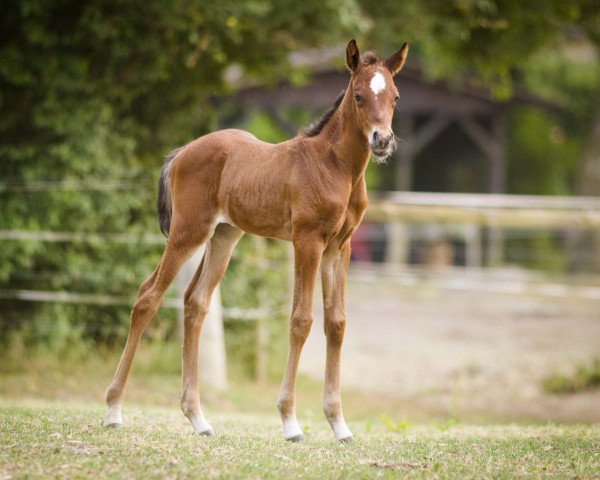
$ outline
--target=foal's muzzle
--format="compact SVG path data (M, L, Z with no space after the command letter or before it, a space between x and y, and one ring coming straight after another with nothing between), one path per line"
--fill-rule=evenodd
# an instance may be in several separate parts
M395 137L393 133L391 133L387 136L383 136L376 131L375 130L372 134L369 142L371 151L378 160L382 162L386 160L395 150L397 145Z

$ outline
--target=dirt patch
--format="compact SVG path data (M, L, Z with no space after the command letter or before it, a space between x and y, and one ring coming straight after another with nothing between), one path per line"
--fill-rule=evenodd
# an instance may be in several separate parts
M580 362L586 363L600 354L600 301L589 300L446 290L425 283L410 287L396 283L388 277L366 279L355 273L350 275L347 298L348 321L342 359L342 385L390 394L417 404L424 409L458 416L479 413L506 418L525 418L574 421L600 421L600 390L574 395L547 395L541 389L541 379L554 372L570 373ZM315 296L315 323L301 360L300 371L313 377L323 379L325 349L320 298Z

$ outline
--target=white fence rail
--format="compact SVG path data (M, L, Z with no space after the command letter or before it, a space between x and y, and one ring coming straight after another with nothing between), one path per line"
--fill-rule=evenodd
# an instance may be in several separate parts
M503 229L536 231L541 230L600 230L600 197L559 197L491 194L460 194L405 192L390 192L372 196L365 219L370 222L387 224L388 246L385 259L388 264L399 265L407 263L408 239L407 225L436 224L452 230L452 236L459 236L466 244L466 266L476 268L483 266L483 257L487 258L489 265L496 266L502 263ZM484 245L482 232L485 228L488 240Z
M539 228L600 228L600 197L562 197L486 194L458 194L407 192L390 192L385 194L371 196L371 202L366 214L368 220L385 223L390 222L421 223L467 224L489 227L520 228L534 229Z
M498 260L502 242L502 229L600 230L600 197L558 197L427 193L405 192L390 192L383 194L370 194L371 200L365 219L370 222L386 224L387 248L385 259L388 267L406 264L408 245L407 224L439 224L444 225L460 236L466 245L466 266L481 268L483 257ZM0 240L18 241L65 242L95 242L164 244L165 240L161 235L137 235L133 234L0 230ZM58 302L105 305L131 306L134 299L126 296L107 295L52 291L1 289L0 298L37 302ZM257 375L264 379L266 367L266 344L268 337L265 319L284 312L265 308L247 309L227 308L221 310L222 317L229 318L252 320L257 322ZM583 299L600 299L600 288L591 285L578 290L573 287L554 284L538 287L540 293L551 296L571 295L577 291ZM164 307L181 309L185 282L179 282L177 298L166 298ZM408 278L405 273L404 281L411 285L415 277ZM457 279L453 275L451 288L457 288ZM484 245L482 232L485 228L488 240ZM222 338L217 335L219 344L215 348L222 348Z

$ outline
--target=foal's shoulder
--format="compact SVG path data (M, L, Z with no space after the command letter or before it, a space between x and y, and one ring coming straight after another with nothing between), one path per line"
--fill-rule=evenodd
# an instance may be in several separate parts
M225 129L217 131L210 134L211 136L220 137L224 139L241 139L258 141L258 139L251 133L244 130L238 129Z
M259 139L251 133L244 130L238 129L227 129L216 132L222 136L222 138L234 143L241 145L245 145L252 146L260 148L265 148L269 149L272 147L276 146L276 145Z

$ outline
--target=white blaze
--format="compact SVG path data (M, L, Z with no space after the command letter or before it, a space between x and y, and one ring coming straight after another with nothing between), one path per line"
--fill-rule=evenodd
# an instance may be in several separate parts
M374 94L378 94L383 90L386 88L386 82L384 77L380 72L376 72L372 78L370 82L370 87Z

